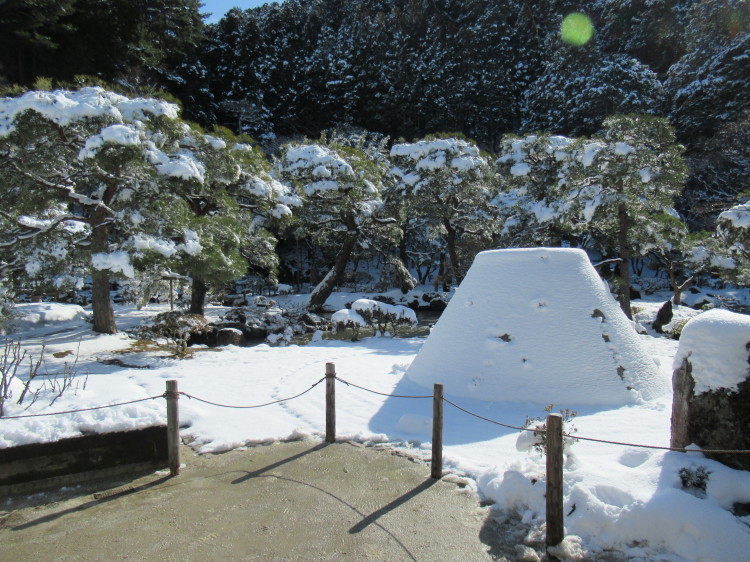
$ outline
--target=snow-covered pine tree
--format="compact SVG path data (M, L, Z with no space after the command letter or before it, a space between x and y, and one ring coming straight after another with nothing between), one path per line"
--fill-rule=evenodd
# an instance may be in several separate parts
M494 202L503 221L501 231L497 234L504 247L560 246L565 238L573 234L561 218L565 210L565 200L562 179L571 156L569 149L576 139L540 133L523 137L507 135L500 144L499 156L495 162L495 169L498 176L500 190Z
M274 279L278 260L275 250L275 239L264 226L268 219L280 221L292 215L291 207L299 203L298 199L288 193L288 189L269 176L270 165L260 150L238 141L229 131L221 130L208 136L195 127L186 128L181 143L183 153L201 163L205 171L202 179L167 178L168 188L141 210L144 219L140 231L131 237L129 243L140 266L152 269L158 266L191 278L190 313L203 314L206 294L209 288L216 288L245 274L249 265L266 278Z
M596 46L575 47L560 45L547 62L542 73L524 93L522 130L527 131L543 130L572 136L589 135L597 131L606 117L615 114L635 113L660 115L664 102L664 90L656 74L636 59L621 54L602 56Z
M490 237L494 227L495 209L490 203L494 196L495 189L489 165L476 146L464 140L453 138L432 138L413 143L396 144L392 147L390 155L393 164L392 173L396 181L396 191L404 200L407 216L425 219L435 231L444 238L453 276L460 282L464 273L457 248L457 242L463 236Z
M293 186L304 202L297 213L303 235L310 237L318 246L336 250L333 266L313 291L308 302L308 308L314 310L322 307L336 285L342 281L345 269L356 247L368 247L376 238L389 237L382 230L389 230L391 240L396 241L395 219L384 213L382 197L384 169L359 149L335 144L328 144L323 140L318 144L289 144L281 147L281 155L275 165L275 172L282 181Z
M630 297L630 261L632 257L641 256L654 247L666 243L662 237L669 229L657 227L659 221L667 219L673 209L676 197L682 192L687 172L683 157L684 148L676 142L673 129L666 119L647 115L617 115L606 119L601 130L589 140L582 138L574 148L574 158L566 173L565 184L567 191L567 219L575 230L591 234L596 246L606 255L613 255L623 260L619 270L619 284L620 304L627 316L631 318Z
M6 270L24 270L27 275L45 276L55 265L81 264L93 277L94 331L110 333L117 331L110 296L110 281L113 276L135 276L133 260L149 250L162 255L181 251L197 264L204 258L201 274L207 275L206 267L226 268L226 264L216 256L199 257L202 251L215 251L243 235L231 231L235 225L205 223L206 237L202 242L196 220L220 200L226 209L239 207L219 191L221 187L241 180L242 168L224 140L203 135L179 119L179 107L156 99L130 98L99 88L86 88L76 91L33 91L16 98L0 99L0 154L3 160L0 177L7 188L3 193L2 267ZM212 189L219 192L215 200L202 207L203 196Z

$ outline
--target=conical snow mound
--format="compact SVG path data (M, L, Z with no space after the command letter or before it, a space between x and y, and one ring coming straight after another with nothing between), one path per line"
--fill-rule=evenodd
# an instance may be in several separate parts
M554 403L557 407L573 404L621 405L654 398L669 391L669 381L659 375L656 365L646 352L637 334L582 250L537 248L487 251L478 255L452 300L407 372L408 378L430 389L435 382L444 383L446 394L489 401L510 402Z

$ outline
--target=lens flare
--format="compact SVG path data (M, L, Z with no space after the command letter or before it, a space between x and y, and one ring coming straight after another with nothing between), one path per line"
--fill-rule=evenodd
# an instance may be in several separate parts
M581 46L587 43L593 35L594 29L591 20L585 15L581 13L571 13L564 18L561 27L561 36L563 41L575 46Z

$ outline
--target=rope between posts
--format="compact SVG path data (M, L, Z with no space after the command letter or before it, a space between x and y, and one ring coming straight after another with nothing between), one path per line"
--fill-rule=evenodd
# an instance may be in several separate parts
M371 393L379 395L388 397L405 398L419 398L417 399L433 398L433 395L405 395L389 394L380 392L360 386L356 384L347 381L336 376L335 379L347 385L348 386L352 386Z
M678 448L662 446L656 446L614 441L579 436L563 433L563 436L568 438L601 443L625 446L641 448L682 452L693 452L719 454L723 453L730 454L749 454L750 450L737 450L715 449L696 449Z
M679 452L696 452L714 454L750 454L750 450L703 449L693 449L646 445L608 440L586 437L563 433L563 437L580 440L616 445L659 450L663 450ZM541 435L547 432L543 429L524 427L520 427L502 423L485 417L463 408L444 397L443 401L468 414L482 420L504 427L521 431L530 431Z
M50 416L74 413L98 410L103 409L122 406L152 400L159 398L164 398L166 394L146 398L125 402L101 406L72 410L47 413L31 414L12 416L4 416L0 417L0 420L11 419L29 418Z
M482 420L504 427L521 431L529 431L537 433L543 433L545 431L531 428L520 427L502 423L485 417L465 409L458 405L443 397L443 401L468 414Z
M322 378L305 390L297 395L262 404L245 406L231 405L224 404L213 402L193 396L184 392L180 392L178 393L190 399L191 399L214 406L235 409L253 409L288 401L295 399L305 394L310 391L323 381L326 379L323 376Z

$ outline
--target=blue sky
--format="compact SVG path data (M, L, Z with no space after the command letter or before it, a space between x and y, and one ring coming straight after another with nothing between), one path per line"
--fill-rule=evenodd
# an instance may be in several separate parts
M269 2L272 0L201 0L204 5L201 11L204 13L210 13L213 15L205 21L208 23L215 23L228 11L234 6L244 9L256 7Z

